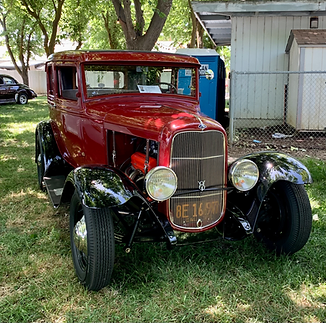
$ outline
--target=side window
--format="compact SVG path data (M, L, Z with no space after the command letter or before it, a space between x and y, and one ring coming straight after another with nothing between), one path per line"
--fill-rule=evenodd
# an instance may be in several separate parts
M61 66L63 67L58 67L57 72L57 76L59 93L59 97L70 100L74 100L77 101L77 95L76 95L78 91L77 84L77 76L76 67L72 66Z
M3 80L5 84L12 85L17 83L11 78L5 77L4 78L3 76Z
M52 95L54 94L54 78L53 67L52 65L48 65L47 68L47 79L48 93Z

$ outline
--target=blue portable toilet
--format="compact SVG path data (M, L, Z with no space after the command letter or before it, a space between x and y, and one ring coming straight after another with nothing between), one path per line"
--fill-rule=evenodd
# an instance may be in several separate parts
M223 61L215 50L211 49L191 48L186 48L184 49L178 49L177 53L189 55L198 59L201 65L200 69L199 86L199 90L201 94L200 99L200 108L202 113L218 121L224 126L225 120L225 66ZM179 76L179 84L183 84L184 89L188 89L187 80L186 70L181 70ZM206 78L206 72L209 70L213 71L214 78L210 79Z

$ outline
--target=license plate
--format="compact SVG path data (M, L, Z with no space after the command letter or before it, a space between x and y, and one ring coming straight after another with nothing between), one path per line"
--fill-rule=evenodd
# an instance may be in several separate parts
M214 200L216 201L207 202L187 203L180 204L176 204L174 214L177 219L189 219L189 221L192 217L193 219L198 218L202 219L204 218L208 218L219 213L219 201Z

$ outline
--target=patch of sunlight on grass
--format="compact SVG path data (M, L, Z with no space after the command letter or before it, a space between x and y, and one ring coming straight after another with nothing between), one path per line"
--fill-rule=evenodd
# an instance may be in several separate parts
M19 165L17 169L17 171L18 173L26 171L25 170L25 168L20 165Z
M7 138L9 139L5 139L7 140L3 143L2 144L3 147L10 147L15 146L16 148L17 144L17 141L18 143L17 139L13 139Z
M23 143L22 141L20 145L17 145L18 148L26 148L32 146L30 144L25 141L23 141Z
M213 306L209 306L209 307L205 309L205 313L209 314L213 317L219 315L224 315L227 310L226 309L224 304L221 300L217 300L217 304Z
M17 160L17 157L12 155L1 155L0 157L0 161L6 161L13 160Z
M39 190L29 189L26 191L23 189L22 188L20 192L10 192L4 198L4 202L13 202L14 199L15 201L15 203L20 201L28 196L29 197L34 197L38 199L47 200L49 200L48 199L47 195L43 192Z
M29 123L8 123L6 128L3 129L6 130L10 132L15 135L20 134L26 131L28 132L36 130L35 129L35 123L31 122L27 122Z
M26 225L26 219L24 215L20 214L19 215L15 215L15 217L14 218L10 218L10 216L6 222L6 227L9 228L18 227L22 227Z
M293 290L291 289L286 291L286 293L293 303L300 308L326 309L326 305L323 301L326 296L326 284L322 284L315 286L308 286L303 283L299 290ZM308 322L312 322L310 316ZM320 322L317 318L315 322Z
M39 279L43 278L41 274L45 274L45 276L49 276L50 275L52 271L56 271L56 268L62 268L66 266L65 264L65 260L61 257L56 255L52 255L51 258L51 262L49 262L49 260L45 255L39 254L29 254L28 257L29 263L25 266L22 269L25 276L33 278L38 277L38 280Z
M311 207L312 209L316 208L317 209L321 207L320 203L314 198L312 197L310 197L310 201Z
M13 286L4 283L0 285L0 301L5 298L9 295L13 293L14 289Z

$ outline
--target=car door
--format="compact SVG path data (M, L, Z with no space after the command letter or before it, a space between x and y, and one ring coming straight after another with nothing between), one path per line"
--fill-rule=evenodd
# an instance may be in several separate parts
M6 90L7 91L6 93L7 99L9 99L11 100L15 98L15 95L19 88L19 86L16 81L16 80L8 76L3 76L3 80L5 84Z
M4 81L2 76L0 76L0 100L2 101L7 99L8 97L8 88Z

